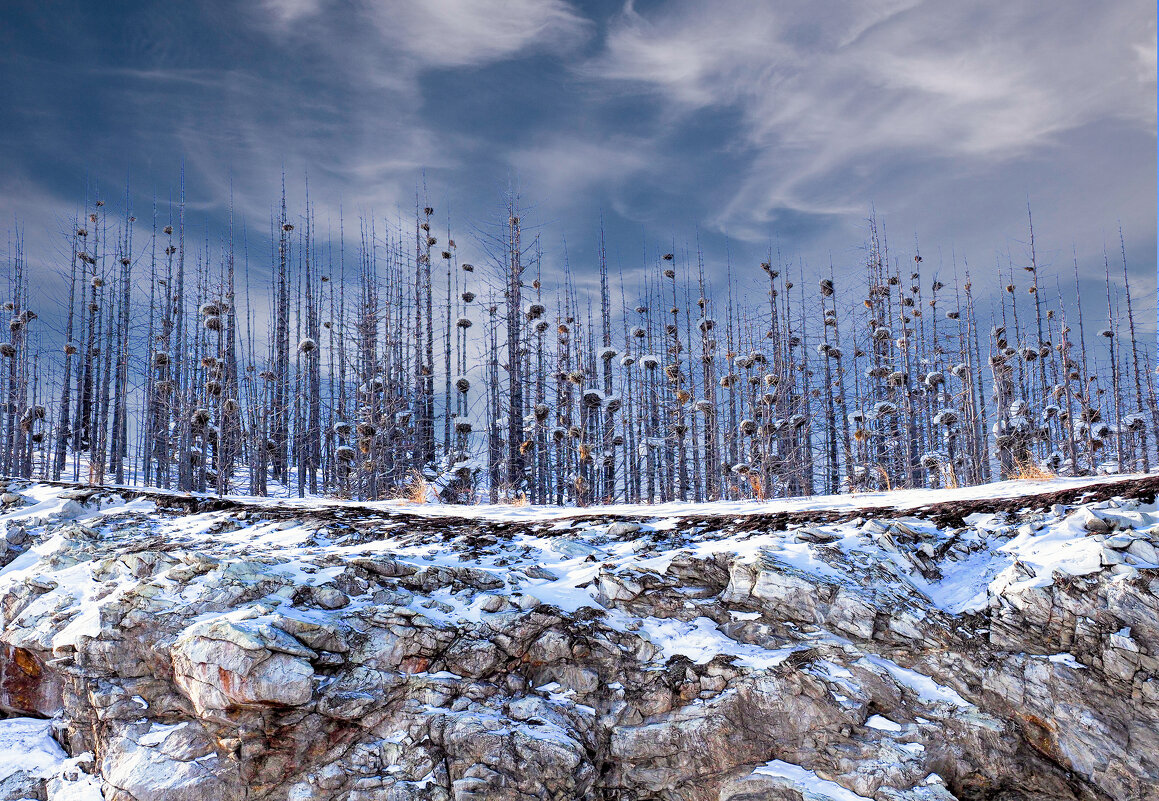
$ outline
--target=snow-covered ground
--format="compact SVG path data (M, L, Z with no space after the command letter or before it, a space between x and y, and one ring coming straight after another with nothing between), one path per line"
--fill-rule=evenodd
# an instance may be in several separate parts
M915 509L938 503L1014 498L1123 482L1143 478L1148 474L1122 474L1042 479L1020 479L947 489L916 489L806 496L762 501L748 500L705 502L680 501L658 504L613 504L582 507L507 503L462 505L436 502L417 503L410 500L355 501L313 496L299 497L291 493L283 497L230 494L230 500L258 505L276 504L285 509L315 510L328 507L402 512L430 517L455 517L500 522L532 522L590 516L613 517L663 517L745 515L824 511L843 512L880 509ZM49 495L61 491L61 486L37 485L40 493ZM149 489L150 494L189 497L188 493ZM108 486L131 494L141 488Z
M1018 481L939 492L907 490L858 496L826 496L759 503L679 504L590 508L581 510L535 507L471 507L392 503L354 504L338 501L278 501L282 509L316 512L324 507L390 509L402 513L394 522L382 525L370 541L352 542L333 537L325 523L257 520L232 530L221 530L228 512L154 518L150 532L172 547L262 561L264 569L302 586L327 587L345 568L330 556L348 559L385 555L411 567L461 567L465 561L519 593L570 612L584 606L598 606L599 576L611 564L617 574L664 573L675 556L704 559L721 556L769 560L824 584L846 583L851 565L892 564L894 581L953 615L983 608L989 596L1050 584L1056 571L1077 577L1101 570L1104 542L1089 536L1082 513L1013 526L1004 514L975 514L966 528L951 535L920 517L899 517L886 526L874 519L855 518L845 522L779 530L730 532L703 528L674 532L683 517L727 514L740 516L783 511L910 509L937 502L1016 497L1090 485L1095 479L1056 479L1037 482ZM99 611L129 587L110 588L87 562L52 572L57 589L51 602L59 604L61 593L72 598L76 614L52 632L53 647L65 646L99 631ZM469 552L411 535L408 515L538 524L508 532L504 539ZM641 623L640 632L668 654L685 654L700 663L731 647L717 635L715 627L661 620ZM59 486L32 485L21 493L36 503L0 515L0 525L75 514L77 506ZM486 595L443 592L411 601L422 614L477 621L485 613ZM42 561L67 543L60 535L35 545L0 570L0 591L43 570ZM80 511L77 520L90 528L127 518L150 517L155 507L150 500L140 499ZM593 515L634 516L643 521L615 528L604 522L572 521ZM1133 511L1139 526L1154 509L1142 506ZM932 564L937 553L937 571L921 570L925 558ZM1156 567L1142 558L1127 558L1135 566ZM620 627L633 621L613 615L608 620ZM898 545L899 532L913 543ZM374 605L369 597L354 604ZM57 608L56 620L69 610Z
M601 565L614 564L618 570L663 573L677 554L702 559L718 555L755 559L762 557L826 583L844 582L849 565L891 563L897 579L948 613L971 611L986 603L987 591L1019 590L1049 583L1055 570L1074 576L1099 571L1103 544L1088 535L1081 515L1012 527L1004 514L974 514L968 528L956 533L936 577L927 577L914 563L915 554L936 553L949 536L932 523L918 517L898 517L891 525L926 546L922 549L898 546L895 531L871 518L809 526L810 535L800 536L800 525L783 530L729 532L705 528L674 532L687 516L752 515L785 512L915 509L936 502L1019 497L1106 482L1093 479L1055 479L1048 481L1017 481L938 492L911 490L855 496L825 496L765 502L596 507L584 509L494 506L472 507L384 502L363 504L317 499L276 501L283 513L331 508L390 510L401 514L380 527L372 541L351 543L332 538L326 525L313 514L309 523L257 520L232 530L220 530L229 512L155 518L151 532L170 545L263 560L268 570L308 586L326 586L343 568L318 566L326 554L341 554L345 559L383 554L415 567L464 565L464 550L409 535L408 516L536 524L510 531L503 540L471 552L469 563L541 601L569 611L594 604ZM74 595L80 613L53 635L56 644L92 634L100 603L112 603L118 593L91 576L92 565L83 564L53 573L53 580ZM60 486L31 485L21 493L37 503L0 515L0 525L72 513ZM38 562L65 543L59 537L37 545L0 570L0 589L41 569ZM77 522L99 527L102 520L151 516L156 504L143 498L82 511ZM449 594L436 600L452 609L446 617L479 620L479 597L467 601ZM633 517L641 520L618 531L603 521L572 520L594 516ZM654 640L692 641L660 625L649 634ZM699 646L689 646L689 655L703 653ZM680 649L671 642L662 642L665 650Z
M15 717L0 720L0 793L17 793L29 788L21 783L21 779L46 780L50 801L101 801L100 781L78 768L81 763L91 763L91 754L86 754L70 759L51 734L52 721L33 718ZM3 797L15 799L22 797L14 794Z
M1144 474L1126 474L1118 476L1063 477L1041 480L1013 480L949 489L914 489L829 495L818 495L762 501L752 500L707 502L674 502L663 504L620 504L577 507L495 504L480 504L467 507L443 504L417 504L397 500L376 502L366 505L390 508L403 508L412 513L434 516L462 516L497 521L531 521L593 515L633 517L650 516L701 516L767 514L788 512L868 510L886 508L913 509L937 503L995 498L1013 498L1141 478ZM287 499L288 504L317 502L298 499Z

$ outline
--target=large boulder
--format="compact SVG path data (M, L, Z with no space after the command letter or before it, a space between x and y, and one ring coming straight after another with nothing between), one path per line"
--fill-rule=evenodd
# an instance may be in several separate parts
M314 687L314 670L308 659L318 656L288 634L267 623L216 619L190 626L171 647L175 681L188 696L199 714L249 705L297 706L310 702Z
M105 798L115 801L227 801L245 796L236 761L221 758L203 728L195 722L185 721L174 724L162 725L146 722L128 726L109 740L110 745L101 762Z

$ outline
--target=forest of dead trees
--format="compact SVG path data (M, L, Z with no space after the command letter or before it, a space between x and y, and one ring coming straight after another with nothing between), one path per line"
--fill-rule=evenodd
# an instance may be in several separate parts
M1139 345L1125 249L1105 256L1106 298L1078 297L1078 274L1040 273L1030 218L1027 253L986 270L980 280L1001 284L982 301L965 262L928 268L915 241L913 255L891 257L883 227L870 218L856 281L770 257L752 265L707 264L699 248L653 254L627 285L622 270L610 271L602 231L583 273L598 271L598 292L581 293L568 265L544 275L540 236L527 236L514 198L496 224L472 232L485 264L462 262L448 221L419 201L411 224L361 219L355 230L320 231L311 205L291 216L283 191L259 253L232 217L223 232L192 224L181 198L137 219L127 195L116 212L99 199L89 203L66 236L71 259L57 266L61 309L51 309L52 327L29 304L29 270L19 235L8 258L7 340L0 343L0 474L202 492L569 504L711 501L919 487L943 488L1009 478L1150 470L1159 459L1159 419L1150 346ZM1111 321L1102 331L1082 324L1085 313Z

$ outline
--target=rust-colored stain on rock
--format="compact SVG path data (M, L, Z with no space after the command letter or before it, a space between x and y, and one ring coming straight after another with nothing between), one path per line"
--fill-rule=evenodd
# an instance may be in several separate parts
M421 673L426 671L430 663L428 658L420 656L408 656L402 660L399 667L400 671L407 674Z
M22 714L50 716L61 708L61 685L56 675L47 671L39 658L32 651L7 644L0 644L0 708Z

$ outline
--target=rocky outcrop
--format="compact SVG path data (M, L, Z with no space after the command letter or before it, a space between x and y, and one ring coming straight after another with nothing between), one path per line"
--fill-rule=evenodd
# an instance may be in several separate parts
M12 483L0 525L7 534L0 580L0 708L10 715L52 717L62 745L113 801L168 799L443 799L678 799L685 801L780 799L1149 799L1159 784L1159 525L1153 492L1076 504L1065 498L954 508L708 515L696 507L665 519L534 518L518 524L404 513L384 507L223 505L198 511L156 500ZM19 792L48 794L57 779L26 776Z
M309 702L313 692L314 670L309 659L319 655L286 632L268 623L248 626L242 621L216 619L187 628L171 648L171 654L175 684L190 700L199 715L246 705L297 706Z

